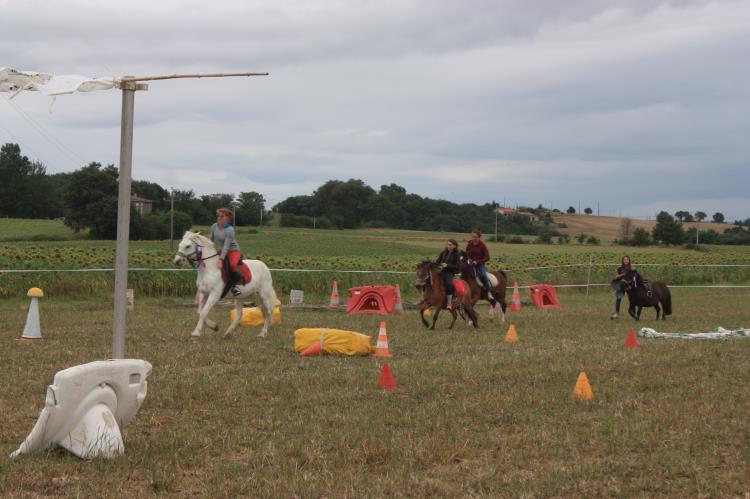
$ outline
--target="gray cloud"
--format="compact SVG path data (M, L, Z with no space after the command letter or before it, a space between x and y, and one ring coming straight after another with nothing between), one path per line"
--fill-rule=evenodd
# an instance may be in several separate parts
M506 201L511 204L550 204L563 209L583 199L600 203L603 212L652 213L660 204L693 210L722 211L731 219L750 217L750 202L741 190L750 177L747 170L750 125L747 54L750 47L750 1L521 1L421 2L417 1L225 2L210 6L204 2L137 2L119 6L88 2L1 1L0 66L92 75L255 70L271 71L269 78L153 82L149 91L137 94L134 176L199 193L259 190L275 203L290 195L308 193L328 179L361 178L375 187L394 182L422 195L461 201ZM20 95L14 101L40 125L82 159L118 163L120 98L115 92L59 97L49 115L49 101L36 94ZM0 142L21 141L54 172L81 166L45 139L12 106L0 101Z

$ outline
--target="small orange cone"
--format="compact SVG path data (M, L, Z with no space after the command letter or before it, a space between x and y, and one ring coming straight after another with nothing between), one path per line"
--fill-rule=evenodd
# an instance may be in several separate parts
M632 329L628 331L624 345L624 347L628 349L633 349L641 347L638 343L634 333Z
M572 393L573 396L581 400L590 400L594 398L593 392L588 380L586 373L582 371L579 375L576 384Z
M311 356L323 356L323 350L320 342L315 342L302 352L301 351L300 356L304 357Z
M513 343L517 342L519 338L518 337L517 332L515 326L511 323L505 338L505 341L509 343Z
M374 357L380 357L389 358L393 356L389 352L388 346L388 342L385 322L384 321L380 323L380 326L377 343L375 352Z
M388 364L384 364L381 369L381 372L377 381L379 388L387 390L392 391L396 389L396 383L390 368Z
M334 280L333 282L331 295L329 305L330 308L338 308L340 303L338 289L337 280Z
M510 311L517 311L521 309L521 304L518 283L514 281L514 287L512 297L512 302L509 308Z
M402 315L404 314L404 310L402 302L400 290L400 287L397 283L396 288L396 302L393 311L393 313L398 315Z

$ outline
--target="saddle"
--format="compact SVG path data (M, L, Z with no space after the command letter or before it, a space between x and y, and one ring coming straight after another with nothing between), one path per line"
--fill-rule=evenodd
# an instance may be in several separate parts
M237 270L242 276L241 282L233 283L230 281L227 266L228 265L222 265L221 269L222 275L222 279L225 284L224 288L222 292L221 298L224 298L233 284L244 285L249 284L252 279L252 274L248 266L243 262L241 257L240 261L237 266Z
M464 281L460 279L455 279L453 280L453 284L455 291L455 297L459 297L462 296L467 293L467 290L464 284Z
M487 271L487 276L491 287L494 288L498 285L498 281L496 277L491 273ZM477 274L475 278L476 282L480 288L484 285L481 279Z

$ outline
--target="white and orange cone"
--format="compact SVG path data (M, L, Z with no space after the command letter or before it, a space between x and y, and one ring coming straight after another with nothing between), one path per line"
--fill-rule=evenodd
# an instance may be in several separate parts
M521 305L519 288L517 282L514 282L514 287L512 297L512 302L509 308L510 311L517 311L521 309Z
M382 357L389 358L393 356L389 353L387 333L385 321L380 323L378 339L375 353L373 357Z
M396 302L393 311L393 313L398 315L402 315L404 314L404 310L402 302L400 290L400 286L396 283Z
M338 308L340 303L338 289L338 285L336 280L334 280L332 286L332 290L329 305L330 308Z

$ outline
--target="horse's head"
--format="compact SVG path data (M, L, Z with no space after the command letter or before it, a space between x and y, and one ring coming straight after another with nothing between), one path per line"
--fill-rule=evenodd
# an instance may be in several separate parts
M188 230L184 234L182 239L178 245L178 249L173 261L174 265L180 268L187 266L188 262L194 262L199 258L198 254L204 238L199 232L192 232Z
M423 290L428 283L430 282L431 278L431 272L435 266L434 262L428 261L424 261L416 266L416 280L415 285L418 290Z
M472 266L469 262L468 254L464 251L462 249L459 253L459 269L460 273L464 273L466 270L473 273L474 269L473 264Z
M631 269L623 276L622 281L624 284L624 290L628 291L637 287L643 282L641 277L639 273L635 270Z

